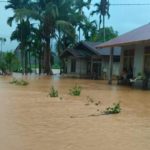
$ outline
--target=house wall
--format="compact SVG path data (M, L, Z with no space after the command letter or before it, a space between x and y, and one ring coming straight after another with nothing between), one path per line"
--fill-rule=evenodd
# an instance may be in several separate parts
M87 61L86 60L78 59L76 62L76 73L82 75L88 74L87 73Z
M140 72L141 74L143 72L144 60L144 46L140 45L136 45L135 48L135 53L134 62L134 66L133 70L134 76L138 76L136 75Z
M82 59L76 59L76 71L75 72L71 72L71 59L73 58L68 58L67 65L67 73L70 74L84 75L88 74L87 73L87 61Z
M102 71L101 69L102 73L102 78L108 78L109 70L109 60L104 60L103 58L102 63ZM113 62L113 76L118 76L120 73L120 62Z
M137 45L133 46L134 45L130 46L126 46L122 48L122 53L123 51L123 50L132 49L136 50L135 51L134 55L133 70L133 75L134 77L138 75L137 74L140 72L141 74L143 72L144 60L144 47L146 46L142 45ZM123 56L124 58L123 54L123 52L121 56L122 60L121 58L122 62L121 60L121 66L124 66L123 65ZM120 70L121 73L123 69L123 67L122 67L121 67Z

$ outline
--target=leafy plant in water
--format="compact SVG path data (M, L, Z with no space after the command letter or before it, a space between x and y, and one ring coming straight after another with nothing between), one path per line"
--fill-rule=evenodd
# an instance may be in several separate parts
M73 96L80 96L81 92L81 87L76 85L71 89L69 90L69 94Z
M14 79L9 83L12 84L24 86L28 85L29 83L26 81L22 79L20 80Z
M113 106L106 108L106 111L105 109L104 114L116 114L121 112L120 102L116 103L114 103Z
M58 91L53 87L55 86L52 86L49 94L51 98L52 97L58 97Z

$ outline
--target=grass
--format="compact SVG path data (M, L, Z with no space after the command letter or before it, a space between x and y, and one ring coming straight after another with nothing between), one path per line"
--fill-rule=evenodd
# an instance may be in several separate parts
M71 89L69 90L69 94L73 96L80 96L81 92L81 87L76 85Z
M49 94L51 98L52 97L58 97L58 91L53 87L55 86L52 86Z
M115 103L110 107L106 108L106 111L105 109L104 114L117 114L121 112L120 102L116 103Z
M14 79L9 83L11 84L20 85L21 86L25 86L29 84L28 82L22 79L20 80Z

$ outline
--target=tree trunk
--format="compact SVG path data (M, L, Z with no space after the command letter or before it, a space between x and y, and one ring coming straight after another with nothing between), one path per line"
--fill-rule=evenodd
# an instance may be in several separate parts
M25 50L25 72L26 76L28 72L28 59L27 50Z
M98 30L100 31L101 20L101 16L99 14L99 21Z
M24 51L25 50L21 49L21 62L22 70L22 74L26 73L25 72L24 61Z
M39 61L38 59L39 63L39 76L41 73L41 65L42 67L41 61L42 55L41 57L42 54L40 49L39 58L38 56Z
M106 39L105 26L105 16L103 16L103 39L104 43Z
M31 63L31 55L30 51L28 51L29 63L30 73L32 73L31 70L32 72Z
M36 55L35 53L34 60L35 70L35 74L37 74L36 70L37 66L37 62Z
M48 75L52 75L51 62L50 58L51 59L50 53L51 55L50 48L50 38L47 38L46 41L44 55L44 73L46 73Z

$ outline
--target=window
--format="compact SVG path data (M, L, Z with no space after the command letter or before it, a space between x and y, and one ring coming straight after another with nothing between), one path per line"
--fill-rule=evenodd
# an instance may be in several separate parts
M73 59L71 61L71 72L75 72L76 70L76 61L77 60Z

